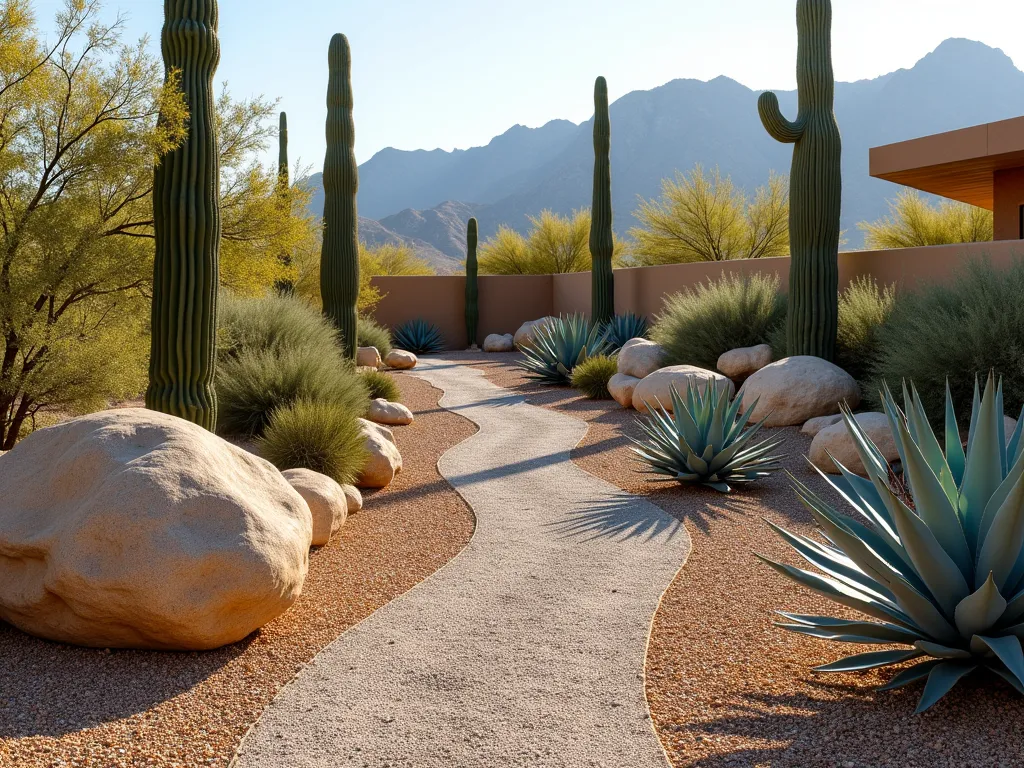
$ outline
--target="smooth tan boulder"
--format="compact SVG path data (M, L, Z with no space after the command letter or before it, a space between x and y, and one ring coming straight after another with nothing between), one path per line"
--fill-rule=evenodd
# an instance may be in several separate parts
M826 428L843 421L842 414L834 414L832 415L816 417L808 420L801 428L801 433L813 437Z
M483 346L483 351L487 353L498 353L511 352L515 350L515 344L513 334L498 335L500 334L490 334L485 338Z
M363 500L362 495L356 487L347 484L341 486L346 497L347 509L347 514L353 514L362 510L363 504Z
M773 356L771 345L763 344L751 347L733 349L720 356L716 366L718 370L733 380L741 381L770 364L771 364Z
M645 402L656 408L659 403L668 411L673 411L670 389L673 384L680 394L685 396L690 381L700 390L705 390L712 382L719 393L723 390L728 390L730 398L735 394L735 386L731 380L719 373L693 366L683 365L661 368L640 381L634 389L632 400L633 408L642 413L648 413Z
M813 464L826 473L839 474L839 471L829 457L830 454L852 472L862 475L867 474L845 422L841 420L818 432L811 444L809 457ZM881 412L858 413L854 417L865 433L876 445L889 463L898 459L899 455L887 416Z
M551 317L546 317L531 321L528 321L521 326L514 335L513 339L515 347L519 347L533 340L534 334L547 323L556 319Z
M664 351L660 344L641 338L635 338L626 342L619 352L617 358L618 372L639 379L645 378L661 368L664 355Z
M312 522L308 505L272 465L190 422L145 409L130 408L100 412L32 433L4 458L0 479L0 618L31 634L52 640L85 646L188 650L211 649L238 641L287 610L300 594L307 571Z
M766 426L770 427L803 425L811 418L839 413L841 404L845 402L853 410L859 405L861 398L859 387L855 379L836 365L817 357L805 356L794 356L773 363L751 375L742 386L740 393L746 408L757 398L759 402L751 417L756 422L767 416Z
M330 477L306 468L284 470L282 474L292 487L299 493L309 506L312 518L312 529L311 546L321 546L328 543L332 535L340 529L347 519L348 509L348 502L344 488Z
M357 350L357 356L356 361L357 367L371 368L375 370L379 368L382 362L380 354L376 347L359 347Z
M382 398L371 400L368 416L369 420L375 423L393 426L401 426L413 423L414 415L407 407L399 403L390 402Z
M608 390L614 400L620 405L625 408L631 408L633 403L633 396L637 385L640 383L641 379L621 373L617 373L609 379Z
M366 440L365 445L369 455L368 461L356 483L358 488L384 488L391 484L402 468L402 459L391 430L364 419L359 419Z
M396 349L391 351L383 361L388 367L399 370L409 370L415 368L418 362L417 356L411 352Z

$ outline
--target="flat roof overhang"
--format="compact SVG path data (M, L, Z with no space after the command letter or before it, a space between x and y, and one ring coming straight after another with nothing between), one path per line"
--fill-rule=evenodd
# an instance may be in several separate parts
M881 146L870 149L869 167L871 176L990 210L994 208L994 175L997 171L1024 167L1024 116Z

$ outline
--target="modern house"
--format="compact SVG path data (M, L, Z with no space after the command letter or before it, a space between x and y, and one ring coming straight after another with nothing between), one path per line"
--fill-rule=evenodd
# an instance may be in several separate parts
M877 147L870 150L870 175L923 191L994 211L994 240L1024 240L1024 116Z

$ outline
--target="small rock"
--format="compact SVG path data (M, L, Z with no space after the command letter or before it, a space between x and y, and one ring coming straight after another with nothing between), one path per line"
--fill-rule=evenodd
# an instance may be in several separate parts
M483 350L486 353L496 353L511 352L515 350L515 344L513 334L498 335L500 334L490 334L484 339Z
M641 379L622 373L617 373L609 379L608 387L608 391L616 402L624 408L628 408L632 407L633 396L636 386L640 383Z
M837 366L823 359L810 356L794 356L772 363L747 378L740 391L746 407L757 399L758 403L752 415L755 422L767 417L766 426L770 427L802 425L811 418L839 413L839 405L845 402L852 410L859 405L861 397L859 387L855 379Z
M371 400L368 416L369 420L376 423L394 426L403 426L413 423L414 417L411 411L405 406L399 403L390 402L382 398Z
M801 433L813 437L824 429L844 420L841 414L834 414L832 415L816 417L808 420L801 429Z
M371 368L375 370L379 368L381 364L381 357L377 347L359 347L357 351L356 363L358 367L364 367Z
M811 443L809 457L813 464L826 473L839 474L838 470L830 458L829 454L852 472L862 475L867 474L844 420L820 430ZM865 433L879 449L887 461L891 463L900 457L892 434L887 416L882 413L870 412L857 414L854 417Z
M641 338L636 338L628 341L620 350L617 358L618 372L640 379L645 378L661 368L664 355L663 348L657 343Z
M757 346L733 349L721 355L717 363L718 370L733 380L741 381L768 365L772 362L772 350L770 345L762 344Z
M674 385L679 394L684 395L691 381L701 390L705 389L709 382L713 382L719 392L727 389L731 398L735 393L735 384L722 374L693 366L681 365L659 369L642 380L635 388L632 399L633 407L641 413L648 413L645 401L656 407L659 402L667 411L672 411L672 402L669 388Z
M409 370L415 368L418 362L416 355L408 351L395 349L390 352L386 357L384 362L388 367L399 370Z
M344 488L331 478L311 470L297 467L281 473L308 504L312 515L313 530L311 544L316 547L327 544L331 537L346 521L349 505Z
M354 486L345 484L341 486L346 498L348 515L361 511L363 504L363 500L361 492Z
M360 488L383 488L388 486L402 469L402 457L398 450L391 430L364 419L359 419L365 439L369 458L356 484Z
M532 321L528 321L521 326L514 335L513 341L515 346L519 347L533 340L534 335L540 327L551 321L556 319L549 316Z

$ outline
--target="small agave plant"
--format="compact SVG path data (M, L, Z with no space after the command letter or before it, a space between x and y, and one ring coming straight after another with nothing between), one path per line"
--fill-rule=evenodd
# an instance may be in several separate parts
M574 368L591 357L609 353L610 347L599 325L592 325L583 315L575 315L565 318L554 319L540 325L534 333L532 341L519 347L526 358L518 364L535 378L561 384L569 384Z
M703 484L722 492L730 492L733 485L748 483L767 476L770 472L780 468L779 457L771 454L781 443L782 439L769 439L753 444L753 438L764 424L764 420L748 427L756 401L740 416L741 401L738 397L730 404L729 392L724 388L719 392L712 379L701 389L690 380L684 400L674 385L669 389L673 407L670 413L659 401L655 406L645 402L651 417L637 420L648 437L644 441L633 440L635 453L651 468L647 471L688 484Z
M614 316L604 327L604 333L613 351L621 349L629 340L636 338L646 338L649 328L647 318L631 312Z
M406 323L398 327L393 334L393 340L397 348L416 354L429 354L444 350L444 340L440 331L436 326L421 319L417 319Z
M915 389L904 390L904 410L899 409L888 389L882 395L905 473L900 483L878 450L847 410L843 414L869 477L857 477L836 461L841 476L829 481L857 515L844 516L800 482L796 491L822 530L825 543L771 526L820 574L764 559L775 569L800 584L875 621L841 619L783 613L782 629L835 642L907 646L901 649L860 653L815 669L827 672L861 671L914 661L881 688L888 691L926 678L917 712L929 709L963 677L980 668L991 670L1024 694L1024 468L1023 417L1008 441L1004 432L1002 385L990 375L982 398L976 383L968 445L963 447L947 385L944 447L940 446Z

